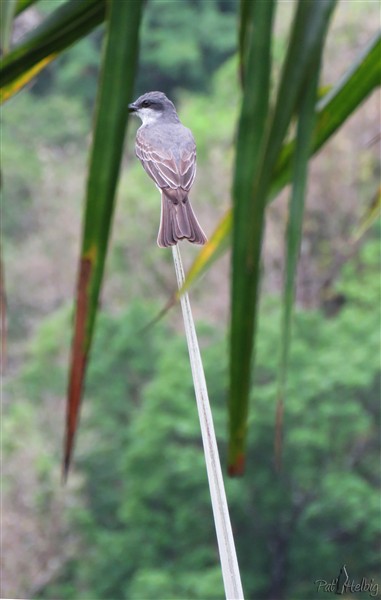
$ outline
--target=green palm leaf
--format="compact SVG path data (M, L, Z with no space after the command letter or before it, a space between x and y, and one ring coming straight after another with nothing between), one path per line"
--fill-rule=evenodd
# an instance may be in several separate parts
M91 344L106 256L114 205L115 194L123 148L123 144L128 115L128 103L132 97L138 49L138 38L142 7L142 1L124 2L113 0L108 2L108 10L105 50L100 79L96 109L95 127L88 178L81 254L80 258L74 332L69 383L64 468L64 476L68 472L78 418L87 360Z
M261 21L261 9L263 5L269 7L270 3L255 3L252 9L253 25L250 56L248 62L237 144L237 155L233 190L232 291L230 357L229 419L229 438L228 463L229 473L235 475L243 472L244 463L249 394L256 327L260 273L260 259L266 201L271 186L271 176L292 118L297 110L299 98L309 70L315 65L315 57L321 46L336 1L332 0L324 3L309 1L299 2L293 25L273 114L267 119L269 64L269 52L271 41L271 20ZM260 135L248 142L249 136L253 136L252 129L259 130L266 126L266 136ZM267 74L261 80L258 74L264 63ZM249 120L244 119L246 114L250 115ZM261 119L266 119L265 125Z
M256 271L259 265L254 263L250 255L256 243L260 247L264 205L264 201L253 203L253 191L263 157L263 146L266 133L265 127L269 106L271 37L274 2L254 2L250 12L252 21L247 53L247 68L244 74L244 93L239 125L233 189L233 220L232 297L230 361L229 429L230 433L229 462L229 473L234 474L242 470L243 453L242 448L246 435L247 403L240 400L249 394L249 384L250 361L242 360L243 356L251 357L252 347L252 335L245 337L245 331L254 331L254 313L247 307L255 304L256 290L255 281L260 277ZM240 356L233 356L237 350Z
M286 238L286 264L283 304L283 314L281 338L281 354L279 372L277 414L276 421L275 454L278 469L281 463L281 447L284 403L286 380L289 358L289 352L291 337L292 313L294 298L295 282L302 235L302 228L310 149L315 118L315 107L318 89L322 44L319 49L311 72L306 81L301 98L293 165L292 189Z
M81 39L102 22L105 16L106 0L89 0L82 2L71 0L61 6L49 16L28 36L26 40L12 50L1 62L0 81L0 101L4 102L17 92L53 60L57 57L60 52L75 42Z

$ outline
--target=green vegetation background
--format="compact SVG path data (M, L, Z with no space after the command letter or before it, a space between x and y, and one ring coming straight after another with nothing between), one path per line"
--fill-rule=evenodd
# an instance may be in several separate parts
M152 329L142 329L164 304L175 285L170 255L155 247L159 209L156 191L133 156L134 125L130 127L111 249L76 452L76 467L66 490L60 486L60 464L71 318L71 299L75 282L85 168L101 36L101 29L51 66L28 91L17 96L3 111L2 160L4 175L3 234L9 314L9 358L3 415L3 500L5 546L3 592L10 597L77 599L212 599L224 597L186 345L177 308ZM286 410L283 472L279 476L273 468L273 439L279 333L279 300L274 297L281 285L284 198L269 209L257 369L253 393L246 478L226 482L244 589L248 599L319 598L316 579L334 580L344 562L352 579L377 578L380 534L379 483L379 226L348 250L348 243L370 200L379 176L376 151L365 144L374 136L376 105L371 102L313 165L306 221ZM193 130L198 146L199 175L193 193L195 209L210 233L229 204L231 148L239 100L235 56L236 2L189 2L178 11L178 3L150 3L146 14L137 94L148 89L162 89L176 99L183 122ZM225 258L191 291L202 345L206 376L223 461L226 454L226 370L227 262ZM342 4L328 45L324 84L334 80L374 30L374 2ZM277 23L279 37L273 57L280 62L284 49L282 34L291 15L291 5L285 2ZM188 265L196 253L190 245L183 250ZM173 36L163 36L163 26L172 28Z

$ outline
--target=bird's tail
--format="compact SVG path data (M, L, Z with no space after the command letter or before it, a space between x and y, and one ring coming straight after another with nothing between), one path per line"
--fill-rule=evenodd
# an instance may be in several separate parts
M188 239L191 243L200 244L206 244L207 238L200 225L194 213L188 197L182 200L175 202L162 191L161 218L160 227L157 240L159 247L166 247L174 245L181 239Z

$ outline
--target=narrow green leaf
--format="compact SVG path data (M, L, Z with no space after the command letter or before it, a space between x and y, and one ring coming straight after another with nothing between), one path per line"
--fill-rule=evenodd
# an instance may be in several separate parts
M31 32L23 42L12 50L1 62L0 81L0 92L4 93L3 89L24 76L28 72L33 73L32 69L43 61L55 56L63 50L86 35L104 20L105 14L106 0L86 0L86 2L79 2L75 0L70 0L47 17L36 29Z
M1 54L5 54L9 51L11 36L13 25L13 21L15 14L16 10L17 0L2 0L0 4L0 50Z
M245 335L246 330L253 331L253 311L248 309L248 305L255 305L256 285L259 275L257 268L247 251L254 244L260 244L263 222L264 201L253 204L252 200L254 184L262 158L263 141L266 134L265 128L269 106L271 38L274 4L272 0L267 2L254 2L250 12L252 32L248 46L247 68L245 74L245 85L238 131L237 147L233 188L233 212L232 299L230 357L229 433L230 439L228 462L229 473L233 475L241 473L243 469L248 404L250 361L242 360L245 355L251 357L252 347L252 336Z
M128 116L128 103L132 98L135 72L138 50L139 29L143 2L139 0L132 2L120 2L116 0L108 0L108 14L105 50L99 85L96 109L95 127L87 185L86 203L77 294L75 325L69 383L64 465L64 476L68 471L78 419L87 359L91 344L98 304L114 207L115 195L122 155L125 132Z
M247 51L248 45L247 41L252 32L250 28L252 22L250 16L253 5L253 0L241 0L240 5L239 39L239 65L241 82L242 88L244 85L245 73L246 69L247 57Z
M313 66L314 57L323 38L323 34L327 27L337 0L299 0L290 38L290 41L283 68L274 111L271 124L265 157L266 169L263 170L265 182L269 181L279 156L285 136L287 132L305 81L306 75Z
M292 313L294 301L297 266L300 251L308 168L312 137L316 117L315 108L318 86L321 56L320 51L306 80L300 102L300 109L296 137L296 144L293 163L293 179L286 236L286 246L285 279L284 288L280 362L278 378L278 393L276 427L275 444L275 456L278 469L281 463L281 447L285 389L291 339Z
M24 87L45 68L51 62L56 58L57 54L51 54L42 60L10 83L0 88L0 104L2 104L8 100L12 97Z
M258 47L256 64L248 62L247 83L244 92L243 107L252 105L251 118L244 122L241 115L237 145L237 156L235 172L233 218L232 295L230 355L229 428L228 468L231 475L240 474L243 470L253 349L255 342L260 276L260 260L266 200L269 194L272 173L292 118L296 110L304 81L322 42L336 0L317 2L313 0L302 0L298 3L273 114L267 123L267 114L257 110L253 98L259 107L268 102L268 85L264 82L270 78L270 64L268 56L271 42L271 28L259 26L260 18L260 6L270 6L269 2L255 3L252 10L254 29L251 42L253 48ZM264 130L265 125L267 136L255 138L252 130ZM256 79L257 74L251 71L254 66L262 72L262 79ZM263 34L261 41L256 38Z

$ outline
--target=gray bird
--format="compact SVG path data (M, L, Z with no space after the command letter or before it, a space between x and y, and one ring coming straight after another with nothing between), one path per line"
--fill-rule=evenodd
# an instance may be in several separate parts
M130 112L140 117L142 124L137 132L136 138L135 151L145 170L154 181L161 193L161 219L157 242L160 247L174 246L180 239L188 239L191 243L204 244L207 239L192 209L188 195L195 178L196 170L196 146L191 131L180 123L174 104L161 92L154 91L142 95L134 102L128 106Z

